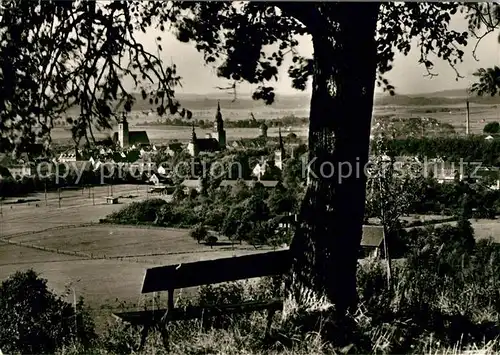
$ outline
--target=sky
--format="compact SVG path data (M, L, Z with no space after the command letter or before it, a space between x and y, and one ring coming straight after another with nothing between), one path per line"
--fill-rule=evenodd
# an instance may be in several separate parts
M425 77L426 72L424 67L418 64L419 50L415 44L407 57L397 52L392 70L385 76L396 89L396 94L414 94L453 89L461 89L469 86L474 80L472 73L480 67L487 67L500 64L500 45L498 41L498 33L492 33L481 41L476 51L477 62L471 54L477 40L471 38L465 50L464 61L456 67L464 78L457 81L454 70L443 60L436 58L434 62L435 66L433 71L440 74L436 77ZM155 38L162 36L162 59L168 63L172 62L176 64L178 73L182 78L182 87L175 90L180 93L204 94L217 92L217 87L228 87L231 83L217 77L213 68L205 65L202 54L197 52L193 43L181 43L170 33L150 29L146 34L138 33L137 37L146 49L156 51ZM286 95L300 92L291 87L291 81L288 77L287 70L291 62L291 56L285 60L281 68L278 82L273 83L277 94ZM312 45L309 38L305 37L300 39L299 51L301 55L310 56L312 52ZM462 17L457 16L452 21L452 28L462 32L467 30L467 21ZM238 85L238 93L244 95L252 93L254 86L243 83Z

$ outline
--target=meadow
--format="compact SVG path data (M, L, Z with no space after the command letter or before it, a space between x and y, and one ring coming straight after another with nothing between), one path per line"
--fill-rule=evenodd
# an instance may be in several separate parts
M226 257L266 251L265 247L258 250L248 245L233 245L222 237L214 248L198 243L189 236L189 230L138 226L118 226L98 223L100 219L121 208L128 203L148 198L147 185L114 185L113 196L132 197L122 199L120 204L110 206L104 202L109 190L107 186L98 186L93 189L95 206L87 190L70 190L61 192L62 201L59 209L57 192L47 193L47 206L42 192L27 197L39 200L36 208L35 202L3 205L0 216L0 281L16 272L32 268L47 280L50 288L72 302L74 293L78 297L83 296L97 320L98 325L104 325L113 310L139 307L149 300L151 295L141 295L140 290L145 270L150 267ZM194 290L187 290L188 295Z
M182 229L136 226L121 226L105 224L97 224L100 219L117 210L130 201L137 201L147 198L146 185L118 185L113 188L115 196L127 196L136 194L135 198L124 200L120 205L108 205L103 201L108 192L108 186L95 187L95 200L97 204L93 205L86 191L81 192L77 190L63 192L62 207L58 208L57 193L48 193L48 206L44 206L43 193L33 196L41 198L40 207L35 207L33 203L27 204L4 205L1 217L0 262L0 279L4 279L17 270L32 268L48 279L50 287L59 293L65 292L67 286L73 283L77 295L82 295L95 310L105 305L112 308L123 302L136 305L141 299L140 288L145 269L152 266L182 263L266 251L247 245L232 244L223 238L213 249L190 238L188 230ZM500 220L478 220L472 221L477 240L500 235Z

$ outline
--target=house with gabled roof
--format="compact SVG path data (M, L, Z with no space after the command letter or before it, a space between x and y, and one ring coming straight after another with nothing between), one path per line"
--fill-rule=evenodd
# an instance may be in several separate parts
M194 190L198 192L198 193L202 191L202 181L199 179L185 179L181 184L182 187L185 194L188 195Z
M81 155L77 148L72 148L67 150L59 155L57 161L63 163L70 162L74 162L81 159Z
M384 226L368 225L363 225L362 230L362 239L360 245L360 253L362 258L378 258L381 256L384 239Z

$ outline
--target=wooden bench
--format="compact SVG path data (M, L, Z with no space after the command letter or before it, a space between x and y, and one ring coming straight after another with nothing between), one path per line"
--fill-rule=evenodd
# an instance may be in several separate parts
M159 329L164 346L168 350L169 346L167 326L169 321L174 321L194 319L203 319L223 314L252 312L262 310L268 310L266 333L268 336L275 312L282 309L283 300L278 298L261 301L254 301L237 304L229 304L202 306L192 306L184 308L175 308L174 302L175 290L186 288L267 276L277 276L282 275L290 269L290 253L286 250L233 257L151 268L146 270L141 293L168 291L168 307L164 309L115 313L115 316L132 325L143 327L139 349L140 351L144 346L149 332L154 329Z

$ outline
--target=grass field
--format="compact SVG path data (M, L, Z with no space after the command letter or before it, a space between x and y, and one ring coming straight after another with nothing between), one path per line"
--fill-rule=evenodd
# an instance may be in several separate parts
M491 237L496 243L500 243L500 219L471 219L470 221L472 226L474 230L474 235L476 240L488 239ZM444 225L450 225L455 226L456 222L452 221L452 222L437 223L433 226L438 227ZM415 227L418 228L425 228L423 227ZM414 226L410 228L415 228Z
M10 237L9 241L23 244L27 246L9 245L0 246L1 265L0 278L4 278L16 270L22 270L32 267L46 277L58 292L62 291L67 283L80 279L82 283L78 288L80 293L86 297L93 306L107 304L117 298L121 301L132 302L138 297L143 275L146 267L167 264L173 264L226 257L264 251L265 249L256 250L249 245L238 245L230 246L223 242L211 248L190 238L187 230L163 228L130 227L107 225L97 225L45 231L39 233ZM82 258L52 253L27 247L33 246L58 249L62 252L76 251L92 254L93 259L82 260ZM122 283L129 284L129 280L134 286L124 291ZM33 259L33 263L26 262Z
M257 250L247 245L232 245L221 239L221 243L212 248L198 243L189 237L187 230L164 228L155 228L91 224L133 201L144 200L147 196L146 185L118 185L113 187L114 196L124 196L135 195L130 199L123 199L120 205L107 205L104 200L109 191L107 186L94 187L94 205L92 199L88 197L88 190L82 192L78 190L65 191L61 193L61 207L59 208L57 192L47 193L47 207L43 193L29 196L30 199L39 199L37 208L35 202L9 205L3 205L0 217L0 280L4 279L15 272L32 268L48 280L49 287L59 294L65 294L68 300L73 301L73 289L77 297L83 296L97 318L99 324L103 324L113 310L123 303L129 308L136 308L151 298L150 295L141 295L140 290L145 270L149 267L234 256L265 251L265 249ZM191 295L193 290L187 290L183 292ZM78 251L83 255L69 255ZM39 249L48 247L51 251ZM70 294L65 293L70 289Z
M261 252L270 249L255 249L248 245L232 245L223 241L212 249L191 239L187 230L167 228L149 228L136 226L91 225L112 212L122 208L125 204L147 198L147 186L119 185L113 187L114 196L135 196L124 200L118 205L107 205L104 198L110 193L107 186L94 187L94 205L86 190L63 191L60 209L57 192L48 193L46 207L44 193L28 197L39 199L37 208L34 202L2 206L0 220L0 281L17 271L32 268L48 280L49 287L62 295L70 286L77 296L83 296L102 323L119 304L124 303L134 309L152 297L139 294L145 269L153 266L174 264ZM500 220L472 220L477 240L491 236L500 242ZM83 255L70 255L78 251ZM40 250L51 247L52 251ZM72 292L67 299L72 300ZM184 294L192 292L187 289Z
M478 219L480 220L472 220L471 222L474 229L476 240L487 239L491 237L496 243L500 243L500 220Z

